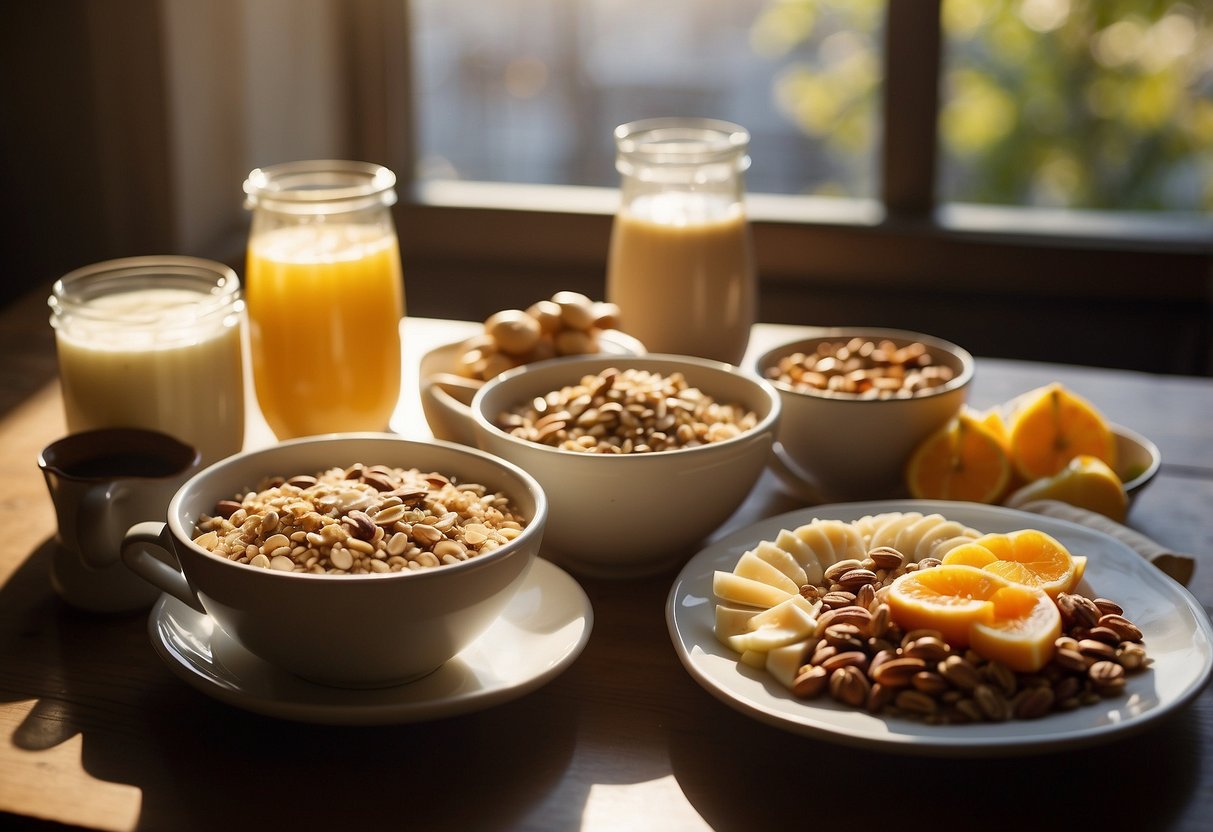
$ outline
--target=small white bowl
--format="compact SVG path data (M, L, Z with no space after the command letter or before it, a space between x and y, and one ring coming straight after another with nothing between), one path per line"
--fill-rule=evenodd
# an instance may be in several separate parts
M434 437L475 447L476 443L469 404L484 382L462 376L457 373L457 362L467 343L466 339L432 349L423 356L419 364L420 397L424 415ZM636 338L616 330L605 330L598 335L600 355L642 355L645 351L644 346Z
M484 450L510 461L532 474L546 490L551 507L544 547L545 556L582 575L625 578L660 572L683 563L706 536L723 523L746 498L767 463L782 409L773 385L727 364L685 356L647 355L643 356L585 356L540 362L509 371L488 382L476 395L471 406L477 442ZM652 371L665 376L681 372L689 383L719 402L739 404L758 415L757 425L732 439L693 447L649 453L608 455L567 451L515 437L497 426L497 418L507 410L611 367Z
M777 346L757 358L752 368L761 378L784 357L798 352L812 354L821 342L844 342L856 337L874 341L889 340L899 347L918 342L926 346L934 363L950 366L954 374L949 382L907 398L867 399L796 391L775 381L784 409L774 457L777 472L801 493L809 494L819 502L841 502L899 496L904 492L904 467L916 446L959 412L965 402L974 371L973 357L963 348L932 336L911 331L861 327L825 329L820 335Z
M1115 469L1122 482L1128 497L1132 500L1153 480L1161 465L1161 454L1155 443L1138 433L1120 425L1110 424L1116 447L1116 464Z
M474 449L447 443L410 441L388 434L339 434L295 440L230 457L197 473L184 484L169 503L166 523L139 523L127 532L121 557L133 571L195 609L210 615L227 634L264 660L309 680L340 687L365 688L395 685L430 673L468 645L495 621L525 577L538 552L547 517L547 499L535 479L514 466ZM214 514L216 502L250 490L266 477L308 474L358 463L438 472L459 482L474 482L505 495L527 522L520 536L494 550L454 564L413 571L358 575L333 575L287 572L241 564L213 554L192 541L201 514Z

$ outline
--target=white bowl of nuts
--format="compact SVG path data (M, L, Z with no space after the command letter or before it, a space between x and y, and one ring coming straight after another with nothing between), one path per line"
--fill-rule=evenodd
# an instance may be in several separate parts
M903 330L849 327L827 329L819 335L778 346L757 357L753 369L777 388L785 410L774 453L776 471L799 490L821 501L849 501L899 496L904 488L903 473L907 459L920 442L955 415L965 403L975 367L972 356L960 346L929 335Z
M121 556L133 571L210 618L231 637L268 662L310 680L340 687L380 687L403 683L433 671L479 636L498 616L525 577L539 549L547 517L547 499L535 479L514 466L474 449L441 442L416 442L385 434L345 434L300 439L230 457L201 471L184 484L169 504L167 522L135 524L126 535Z
M477 441L482 449L518 465L536 477L547 493L551 508L544 544L545 556L582 575L624 578L663 571L679 565L742 503L766 465L782 409L777 392L769 383L723 363L684 356L650 355L642 356L590 356L541 362L506 372L483 386L471 404Z
M422 408L432 433L437 438L476 446L469 406L476 391L489 379L506 370L529 363L556 357L589 354L638 355L646 351L639 341L619 330L618 309L613 304L592 301L584 294L562 291L523 310L513 309L502 310L485 319L483 332L470 338L435 348L422 357L419 369Z

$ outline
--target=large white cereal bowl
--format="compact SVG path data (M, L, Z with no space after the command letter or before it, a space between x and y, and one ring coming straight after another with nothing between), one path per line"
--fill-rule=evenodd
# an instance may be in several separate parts
M516 467L475 449L447 443L410 441L388 434L341 434L300 439L230 457L197 473L180 488L169 505L166 523L141 523L130 528L123 543L123 559L133 571L195 609L206 613L232 638L263 659L308 680L336 686L362 688L395 685L430 673L466 647L495 621L523 581L540 548L547 515L547 501L537 481ZM476 483L505 496L526 521L522 534L499 548L454 564L413 571L341 575L284 572L238 563L211 553L192 541L200 516L214 513L217 502L254 489L267 477L309 474L359 463L440 473L458 483Z
M781 411L778 394L769 383L729 365L704 359L672 355L590 356L545 361L512 370L486 383L472 401L475 436L481 448L516 465L535 476L548 496L550 509L543 555L585 576L625 578L660 572L678 566L697 550L697 545L731 515L747 496L767 463ZM665 376L681 372L689 384L721 403L739 404L757 415L757 425L732 439L698 446L657 452L608 455L569 451L515 437L496 425L501 413L611 367L655 372Z
M948 422L964 405L974 373L974 361L969 352L954 344L926 334L903 330L860 327L828 328L816 336L780 345L757 357L752 369L762 378L785 357L796 353L812 354L821 342L846 342L855 337L872 341L891 340L898 348L917 342L925 346L934 363L949 366L953 374L949 382L906 398L870 399L797 391L776 381L784 411L774 457L777 472L801 491L818 501L839 502L900 496L904 491L904 469L913 450L934 431Z

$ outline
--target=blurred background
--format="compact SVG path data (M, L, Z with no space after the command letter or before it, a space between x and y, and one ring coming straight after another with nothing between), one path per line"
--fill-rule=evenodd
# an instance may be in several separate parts
M474 319L572 287L602 297L607 239L616 199L611 132L619 123L662 114L708 116L739 122L753 134L748 187L759 263L764 321L899 326L954 339L980 354L1213 375L1213 6L1188 0L735 0L497 0L216 0L202 5L184 0L50 1L7 5L0 15L0 179L10 208L2 231L3 302L43 287L64 271L107 257L174 252L224 259L242 273L247 225L239 185L252 167L303 158L359 158L386 164L401 176L399 224L409 314Z

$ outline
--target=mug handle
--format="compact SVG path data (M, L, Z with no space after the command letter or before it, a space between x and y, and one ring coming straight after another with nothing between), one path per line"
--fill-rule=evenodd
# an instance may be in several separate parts
M207 613L183 574L174 549L173 537L166 523L149 521L135 524L125 534L121 548L121 556L127 567L148 582L178 599L200 613Z

